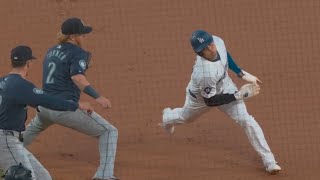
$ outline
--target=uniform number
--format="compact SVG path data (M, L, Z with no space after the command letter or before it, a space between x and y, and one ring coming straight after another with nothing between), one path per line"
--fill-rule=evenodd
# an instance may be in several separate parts
M0 94L0 106L2 102L2 96Z
M47 77L46 80L46 84L53 84L54 82L54 77L53 79L52 75L56 68L56 64L54 62L50 62L48 65L49 72Z

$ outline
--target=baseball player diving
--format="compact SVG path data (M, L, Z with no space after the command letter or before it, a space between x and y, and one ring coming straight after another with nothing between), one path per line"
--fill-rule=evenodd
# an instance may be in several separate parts
M62 22L61 31L58 35L58 43L49 49L44 57L43 68L43 91L55 97L59 97L77 103L80 97L80 93L83 92L95 99L103 108L111 108L111 104L109 100L98 93L85 77L90 61L90 53L83 49L86 35L92 31L92 27L86 25L78 18L70 18ZM24 136L24 145L29 145L34 139L39 134L53 124L58 124L69 128L93 137L97 138L99 142L100 164L96 172L93 177L94 180L113 180L117 179L114 175L114 165L116 153L118 134L118 129L111 124L98 114L93 111L91 115L78 109L74 112L66 111L56 111L40 106L39 111L27 127Z
M26 80L29 70L32 65L32 60L36 58L32 54L31 48L27 46L18 46L11 51L11 63L12 69L10 73L0 78L0 169L6 170L4 177L5 180L50 180L52 179L48 172L41 164L23 145L23 136L22 134L25 129L25 122L27 118L27 106L36 108L39 105L47 108L64 111L76 111L77 107L86 112L92 111L91 104L74 102L65 100L51 96L44 92L40 89L35 87L32 83Z
M266 171L272 174L278 173L281 169L277 163L267 143L262 130L254 118L247 111L244 101L245 100L258 94L260 89L258 83L260 80L256 77L238 67L229 53L226 48L223 40L216 36L211 35L207 32L202 30L197 30L192 33L190 41L193 49L197 55L190 81L186 89L186 99L183 107L174 109L166 108L163 111L162 127L170 133L174 133L174 125L189 123L197 119L198 116L210 110L210 107L216 107L218 108L229 116L242 127L247 135L250 142L253 147L261 157ZM243 85L239 91L228 75L228 70L229 68L241 78L250 83Z

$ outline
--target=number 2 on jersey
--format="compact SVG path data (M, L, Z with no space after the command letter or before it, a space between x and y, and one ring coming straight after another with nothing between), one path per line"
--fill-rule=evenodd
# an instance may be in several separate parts
M53 84L54 82L54 77L53 79L52 75L56 68L56 64L54 62L50 62L48 65L49 72L46 79L46 84Z

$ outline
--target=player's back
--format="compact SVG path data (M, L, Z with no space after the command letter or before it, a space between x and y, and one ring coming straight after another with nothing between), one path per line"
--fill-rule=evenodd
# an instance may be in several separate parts
M49 49L44 59L43 68L43 78L42 82L44 91L51 95L60 97L67 100L72 100L76 102L79 100L80 94L80 90L74 83L71 78L73 75L80 74L84 74L85 70L87 69L87 65L88 53L83 50L77 46L67 42L68 43L59 44Z
M13 130L20 131L24 130L24 125L27 114L26 105L17 101L15 97L20 95L19 94L20 90L25 88L24 84L30 84L19 75L17 74L10 74L6 76L1 78L0 79L0 129ZM23 93L22 96L24 96Z

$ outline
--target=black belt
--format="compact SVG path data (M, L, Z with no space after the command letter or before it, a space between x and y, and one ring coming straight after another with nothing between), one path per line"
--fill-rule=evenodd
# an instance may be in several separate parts
M24 141L23 137L23 133L21 132L14 131L10 130L2 130L5 135L9 136L13 136L18 138L20 142L23 142Z

